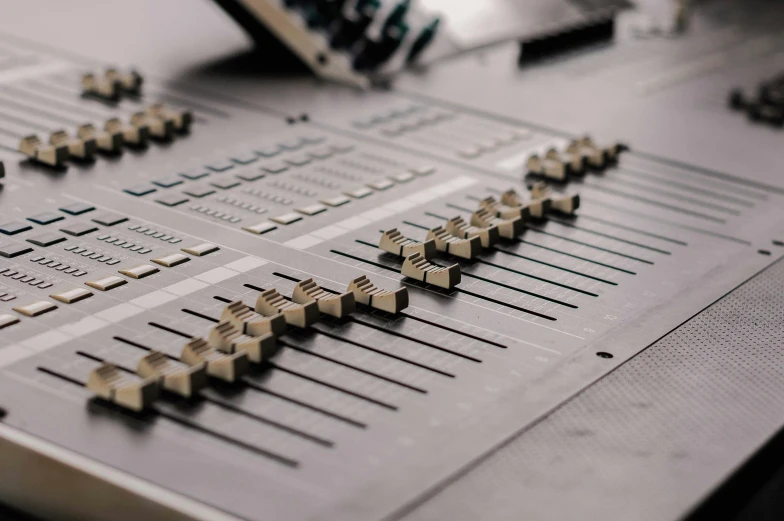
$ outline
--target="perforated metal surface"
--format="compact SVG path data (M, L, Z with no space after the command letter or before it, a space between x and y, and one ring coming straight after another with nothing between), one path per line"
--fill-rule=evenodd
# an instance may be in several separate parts
M784 416L784 312L784 263L778 262L567 403L403 519L407 521L468 520L498 521L516 519L556 520L583 519L656 520L677 519L740 463L740 455L749 454L781 427Z

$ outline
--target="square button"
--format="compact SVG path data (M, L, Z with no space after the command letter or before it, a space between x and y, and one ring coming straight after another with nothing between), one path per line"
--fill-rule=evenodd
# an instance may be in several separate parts
M271 146L259 147L255 151L258 155L265 158L269 158L273 157L277 155L281 152L281 148L276 145Z
M64 291L50 295L51 298L66 304L72 304L93 296L93 292L90 291L83 288L76 288Z
M234 164L228 160L217 162L206 166L206 168L215 172L224 172L234 168Z
M202 169L196 170L190 170L183 172L179 173L180 176L186 179L193 180L197 180L209 176L209 172L207 172Z
M174 207L189 201L189 198L179 195L171 195L163 197L157 198L155 201L166 206L170 207Z
M30 252L34 250L27 245L18 243L6 243L0 244L0 256L7 258L13 258Z
M123 216L112 212L106 212L92 218L92 221L105 226L112 226L128 221L128 217Z
M315 204L296 209L296 211L305 215L312 216L327 211L326 207L320 204Z
M31 317L35 317L51 311L57 309L56 305L48 301L41 301L13 308L13 310L26 316Z
M229 189L240 185L241 184L238 180L227 178L229 179L217 180L210 183L210 184L215 187L223 189Z
M296 222L302 220L301 214L291 213L269 218L274 222L285 225L291 224Z
M436 167L427 165L418 167L412 168L411 167L410 172L417 176L424 177L422 176L427 176L432 174L436 171Z
M127 284L127 280L116 276L108 276L98 280L86 282L85 284L95 289L102 291L108 291L117 287ZM74 274L75 277L79 275Z
M203 243L196 245L182 248L181 250L191 255L198 256L204 256L219 250L219 247L213 244L209 243Z
M95 210L95 207L82 203L75 203L60 208L61 211L71 215L76 216Z
M399 183L405 183L410 181L414 179L415 175L409 172L405 172L403 173L397 174L390 176L391 179Z
M285 159L286 163L293 166L304 166L310 163L312 159L308 155L304 154L297 155L291 156Z
M174 267L187 262L190 261L190 258L184 255L177 253L172 254L168 255L154 259L151 261L157 264L161 265L165 267Z
M346 195L353 198L357 198L357 199L366 197L372 194L372 191L366 188L359 188L343 192Z
M174 176L164 178L155 180L154 179L153 184L163 188L170 188L184 183L184 180Z
M263 178L267 175L265 173L259 170L252 170L236 174L236 177L242 180L247 181L255 181Z
M32 229L32 226L25 222L19 221L13 221L0 225L0 233L7 235L13 235Z
M0 315L0 329L2 329L18 323L20 322L19 318L9 314Z
M59 230L63 232L73 236L82 236L87 234L99 230L95 225L88 223L81 222L77 222L70 225Z
M374 181L367 183L367 186L377 190L386 190L395 185L392 181L384 179L379 179Z
M299 138L294 138L289 140L279 143L279 147L284 149L293 151L298 149L307 143L305 141Z
M127 268L119 270L119 273L130 277L136 279L141 279L159 272L160 270L155 267L150 265L144 264L131 268Z
M289 168L285 164L278 162L270 162L262 166L262 169L267 172L272 174L276 174L281 173L287 170Z
M123 189L123 191L131 195L140 197L156 191L155 187L145 183L145 184L134 185L134 186Z
M258 234L260 235L272 231L278 228L274 225L265 221L264 223L260 223L255 225L243 227L243 230L247 231L251 233Z
M185 190L184 189L184 193L193 197L202 198L215 193L215 190L212 188L204 186L192 186Z
M232 161L238 164L242 165L246 165L254 162L258 160L258 156L252 153L248 153L246 154L242 154L236 155L232 157Z
M57 244L66 240L63 236L52 233L46 233L34 237L28 238L27 241L35 245L43 247L47 247L52 245Z
M51 212L44 212L27 218L28 220L40 225L47 225L64 219L64 216Z
M331 198L321 199L320 202L329 206L336 207L341 206L350 202L349 198L345 196L336 196Z

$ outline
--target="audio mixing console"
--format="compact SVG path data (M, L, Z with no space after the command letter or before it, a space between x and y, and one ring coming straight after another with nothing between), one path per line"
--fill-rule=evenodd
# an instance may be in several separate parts
M451 49L425 69L397 71L386 87L365 89L319 80L297 67L269 71L263 44L255 50L229 17L242 2L28 2L6 6L0 25L0 490L0 500L44 519L376 520L487 519L682 519L781 427L783 386L781 265L784 243L784 185L780 171L782 7L770 2L705 1L677 7L673 29L656 29L641 16L647 3L578 28L556 9L538 26L501 39L482 34L469 46L446 7L444 41L435 40L434 49ZM282 2L276 7L324 32L344 2ZM304 53L316 35L288 33L287 44ZM393 2L358 2L394 18ZM265 0L244 4L272 18ZM610 3L579 1L584 12ZM754 126L738 110L769 124Z

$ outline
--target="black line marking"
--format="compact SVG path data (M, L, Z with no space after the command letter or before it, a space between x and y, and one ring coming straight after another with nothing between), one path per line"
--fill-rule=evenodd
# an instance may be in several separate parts
M674 212L709 221L720 224L727 224L725 219L686 209L678 206L672 205L630 193L606 187L607 186L587 185L582 186L587 189L610 194L621 197L628 200L633 200ZM741 215L738 211L732 215Z
M493 250L495 252L526 260L557 269L580 276L617 287L618 283L581 272L553 264L542 261L537 259L498 248L496 245Z
M639 234L675 244L683 246L688 246L688 243L684 241L667 237L647 231L632 227L613 222L612 221L586 214L581 210L578 216L578 219L583 220L591 220L599 222L603 224Z
M661 186L669 188L678 188L684 191L749 208L753 208L755 204L749 201L707 190L687 184L642 173L631 168L625 168L617 170L613 180L618 183L631 186L640 189L668 195L676 195L656 187ZM634 177L646 179L649 182L640 182L639 179L635 180L624 179L625 177L634 178Z
M148 322L149 325L157 328L188 339L197 338L193 335L188 334L178 330L153 322Z
M180 310L182 311L193 316L217 323L219 322L219 319L217 319L192 310L184 308Z
M311 329L320 334L329 338L361 348L401 362L406 363L437 374L451 378L455 378L454 374L411 360L407 358L383 351L356 341L327 332L312 326ZM382 328L381 328L383 332L388 332Z
M557 219L549 218L549 220L562 226L579 230L588 233L606 238L655 252L667 255L673 254L669 251L632 241L601 232L596 231Z
M150 407L150 411L156 415L215 438L227 443L264 457L268 458L284 465L294 468L299 467L299 462L296 460L239 440L200 425L163 411L155 407ZM86 387L85 383L47 368L38 366L36 370L84 388ZM110 409L113 407L105 406ZM103 404L104 402L95 402Z
M556 286L594 297L598 297L598 294L560 283L544 278L533 275L502 265L480 259L474 259L479 263L490 266L536 280Z
M356 371L402 387L422 394L427 394L427 390L406 383L362 368L327 356L319 353L314 352L304 347L295 345L286 340L278 339L279 343L295 351L310 355Z
M535 227L528 226L527 229L537 233L553 237L558 239L577 244L594 249L626 258L646 264L653 265L655 262L618 252L610 249L598 246L585 242L565 237L561 235L552 233Z
M682 183L677 181L678 175L667 173L655 173L648 171L642 171L638 167L626 165L616 171L618 174L649 179L653 182L686 190L711 196L716 198L752 207L756 205L754 203L725 194L704 189L690 184ZM740 195L760 201L764 201L768 200L767 195L753 192L745 190L736 186L727 186L719 184L710 185L718 190L732 193L734 195ZM701 182L695 179L694 182Z
M658 222L679 228L691 231L705 235L723 239L745 245L751 245L752 243L748 241L734 237L684 224L671 221L653 216L610 203L598 200L591 199L589 204L612 209L626 214L638 216L651 221Z

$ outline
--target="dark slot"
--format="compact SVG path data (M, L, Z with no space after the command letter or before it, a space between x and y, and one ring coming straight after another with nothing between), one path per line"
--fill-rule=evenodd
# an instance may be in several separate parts
M630 200L634 200L670 211L721 224L726 224L726 220L721 218L662 202L651 199L634 194L602 186L601 187L588 185L584 185L585 188L611 194ZM738 211L732 215L741 215Z
M336 364L379 379L398 386L423 394L427 394L427 390L397 380L359 367L327 356L319 353L316 353L306 348L295 345L285 340L279 339L279 343L293 350L313 356Z
M296 460L228 436L168 413L161 411L157 408L151 406L150 410L153 414L212 437L250 452L267 458L292 468L299 467L299 462ZM84 388L86 384L80 381L44 367L39 366L36 370ZM115 410L115 407L100 399L96 399L94 403L100 404L108 409Z
M505 345L468 333L440 324L403 312L399 314L410 319L447 331L457 334L498 347L506 349ZM297 283L303 280L277 272L273 272L273 274L280 277ZM329 293L336 294L341 294L339 292L324 286L320 285L323 290ZM353 321L353 317L348 317L348 319ZM361 310L360 310L360 313L368 314Z
M496 281L474 274L462 271L461 275L480 280L539 298L548 301L576 309L578 306L555 299L547 297L500 282ZM590 293L544 279L509 268L476 258L474 262L488 265L524 276L576 291L587 294L591 296L598 296L598 295ZM358 243L367 246L378 248L376 245L362 240L354 240ZM459 291L461 288L454 288Z
M654 262L644 259L615 251L607 248L601 247L585 242L569 238L529 226L528 229L536 233L546 235L566 241L584 246L601 251L650 265L654 265Z
M314 327L312 329L318 333L329 338L349 344L382 355L420 368L429 371L451 378L455 378L455 375L439 369L399 356L361 343L347 338L341 337ZM385 333L388 331L380 327L379 329Z
M193 316L217 323L219 320L214 318L192 310L184 308L180 310L182 311Z
M582 209L579 215L579 220L592 220L610 226L657 239L679 245L684 246L688 246L688 243L684 241L667 237L647 231L616 223L608 220L585 214Z
M36 107L22 103L15 100L5 99L0 99L0 103L13 107L17 109L26 111L32 114L36 114L42 117L68 125L78 125L82 124L78 120L62 116L42 109L38 107Z
M269 390L262 386L255 383L247 377L243 377L243 381L249 388L259 392L268 394L300 406L355 426L366 429L367 425L347 417L338 414L284 395L274 391ZM147 351L152 351L152 349L136 342L114 335L113 339L134 347ZM164 353L165 356L176 361L180 361L179 358ZM270 367L274 367L274 364L267 362Z
M669 251L632 241L601 232L593 230L551 217L548 219L562 226L583 231L583 232L599 236L637 247L651 251L667 255L673 254Z
M649 215L599 200L592 199L590 204L615 210L631 215L638 216L651 221L666 224L678 228L691 231L705 235L723 239L745 245L753 244L749 241L707 230Z
M614 180L616 184L633 188L644 190L649 193L671 198L680 201L723 213L736 216L742 215L739 210L689 197L650 187L640 186L632 182L621 180ZM621 190L613 189L606 189L611 193L615 192L633 197L641 197ZM599 190L605 190L606 188L603 184L593 183L584 185ZM662 203L657 200L652 199L648 200L657 204L670 204L668 203ZM670 206L676 208L675 204Z
M584 273L559 266L536 259L502 249L500 249L496 246L493 250L495 252L526 260L570 273L590 279L617 287L618 283L614 282Z
M256 286L252 284L247 283L243 285L250 289L252 289L256 291L261 292L265 291L265 289L258 286Z
M154 322L148 322L149 325L157 328L180 336L184 338L190 339L195 337L195 336L177 330Z
M41 123L35 122L20 117L14 116L0 111L0 118L10 121L22 126L33 129L37 131L48 132L49 128Z
M54 99L46 95L35 93L28 91L21 91L11 87L4 87L5 90L11 92L13 95L24 98L39 104L52 107L77 114L81 117L87 117L101 120L109 118L108 113L98 113L78 105L71 104L61 99ZM35 83L30 86L36 87Z
M609 43L614 39L615 25L614 12L607 15L594 18L584 19L563 29L553 31L520 41L520 48L517 65L521 67L529 64L552 58L556 56L573 52L580 48Z
M275 428L325 447L334 447L334 442L319 437L292 427L264 417L252 412L241 409L222 400L218 400L200 394L198 397L207 402L258 422ZM134 370L112 362L89 353L78 350L74 352L80 356L101 363L111 363L116 366L121 370L129 374L136 374Z
M634 180L624 179L615 176L613 180L615 183L649 191L670 197L699 204L710 204L698 199L695 199L670 192L661 188L657 188L652 185L659 185L669 188L678 187L685 191L741 206L748 208L754 208L754 203L733 197L702 189L685 184L667 181L663 182L662 181L656 182L657 177L652 178L650 184ZM635 175L629 175L629 169L625 172L620 172L621 174L626 173L630 178ZM644 175L639 177L645 177Z
M486 265L504 270L536 280L567 289L593 297L598 297L598 294L584 290L537 276L525 273L515 269L481 259L476 259L476 262Z
M730 192L733 196L709 190L680 182L664 175L660 176L649 172L644 172L633 167L625 166L617 172L620 174L625 174L648 179L654 182L668 186L677 187L686 190L735 203L750 207L754 207L754 203L734 197L734 195L739 195L761 201L765 201L769 198L765 195L744 190L738 187L729 187L721 185L713 185L714 189Z
M555 321L558 319L546 315L511 304L506 303L481 295L456 287L453 291L460 293L468 294L487 301L502 305L511 309L514 309L525 313ZM399 274L399 271L391 267L339 251L335 250L329 250L333 253L344 256L348 258L386 269Z

